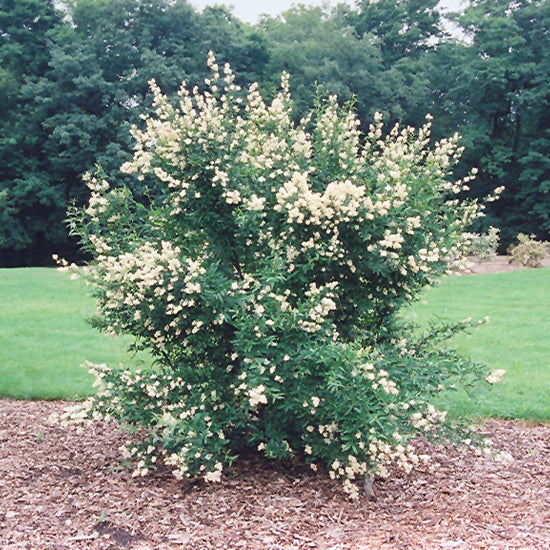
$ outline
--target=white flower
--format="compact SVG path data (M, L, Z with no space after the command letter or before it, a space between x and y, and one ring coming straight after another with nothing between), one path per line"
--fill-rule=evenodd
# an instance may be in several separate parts
M221 477L223 466L219 461L215 465L215 469L214 471L206 472L203 477L205 481L210 482L219 482L221 481Z
M494 371L491 374L486 377L486 381L491 384L494 384L499 383L506 371L502 369L498 369Z
M266 199L262 197L258 197L258 196L254 194L247 202L247 206L248 210L255 211L259 211L263 210Z
M267 398L265 394L265 388L263 384L249 390L249 399L250 405L254 408L260 404L267 404Z

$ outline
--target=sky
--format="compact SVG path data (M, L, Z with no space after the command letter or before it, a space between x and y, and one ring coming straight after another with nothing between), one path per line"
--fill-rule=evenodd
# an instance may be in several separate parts
M271 0L268 2L264 2L256 0L190 0L190 3L196 8L200 10L208 5L224 4L229 7L233 7L233 12L241 21L245 21L251 23L256 23L260 15L265 14L273 16L277 15L291 8L293 5L302 4L313 6L325 5L334 6L344 0ZM446 9L459 11L461 8L461 3L464 4L463 0L441 0L441 5Z

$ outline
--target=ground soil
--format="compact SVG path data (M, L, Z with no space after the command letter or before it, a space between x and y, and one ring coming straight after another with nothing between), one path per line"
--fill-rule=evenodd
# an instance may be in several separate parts
M406 476L396 471L388 480L375 479L375 499L364 497L352 503L324 471L315 473L300 463L284 464L264 460L255 455L247 456L226 471L220 484L206 484L201 481L178 481L162 468L145 478L132 478L128 470L119 466L121 458L118 448L127 440L113 425L97 423L85 427L65 426L47 419L62 412L68 403L0 400L0 549L24 549L51 550L240 549L309 549L329 550L376 549L550 549L550 426L511 421L489 420L475 428L494 442L495 450L510 453L513 463L502 463L453 446L425 448L434 458L434 464Z
M473 257L469 257L469 269L464 273L469 274L487 274L501 272L514 271L532 269L517 263L511 263L509 260L509 256L499 255L489 261L484 261L482 262ZM540 268L550 268L550 249L548 254L541 262Z

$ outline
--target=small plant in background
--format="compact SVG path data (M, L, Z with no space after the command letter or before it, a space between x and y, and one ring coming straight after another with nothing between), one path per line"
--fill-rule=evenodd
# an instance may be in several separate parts
M72 414L78 417L114 419L131 429L144 428L149 437L124 449L125 458L135 463L133 476L143 476L162 459L178 478L201 475L207 481L220 481L223 469L244 449L256 448L270 458L304 457L314 471L323 463L352 497L358 496L357 478L387 474L390 461L409 471L429 458L418 454L409 439L419 434L436 436L447 429L446 414L429 403L447 384L483 380L488 372L447 348L447 340L467 324L434 326L422 336L399 319L399 310L450 268L447 258L464 256L464 229L482 211L478 202L460 202L457 197L470 177L450 184L447 175L461 154L457 135L430 148L430 122L418 130L394 127L385 138L379 114L366 137L359 134L357 117L330 98L294 125L287 77L283 75L281 91L268 106L254 85L246 92L234 84L231 69L226 65L221 76L213 55L207 60L213 73L205 91L181 89L179 106L173 107L152 81L156 114L145 119L145 129L132 129L136 143L134 159L121 168L147 186L147 202L135 198L130 189L113 187L102 177L90 178L91 199L86 209L72 211L69 222L95 260L83 273L99 303L93 324L107 333L133 335L136 349L148 349L157 362L149 371L135 371L90 364L99 392Z
M468 233L470 244L468 247L468 255L473 256L480 262L489 261L497 255L497 250L499 242L499 229L491 226L486 233Z
M510 248L508 251L510 263L517 263L529 267L536 268L541 266L541 262L547 255L547 247L550 243L536 240L534 235L529 236L520 232L517 237L518 243Z

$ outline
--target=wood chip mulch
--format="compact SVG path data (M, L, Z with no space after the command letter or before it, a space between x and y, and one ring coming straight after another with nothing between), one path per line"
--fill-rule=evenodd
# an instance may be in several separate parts
M504 255L500 255L485 261L480 261L473 257L468 257L469 267L466 271L459 273L462 274L488 274L515 271L520 271L534 269L517 263L511 263L509 257ZM540 268L550 268L550 248L549 250L549 254L540 261Z
M64 426L47 421L52 413L61 413L67 403L0 400L0 548L54 550L177 549L332 549L550 549L550 425L533 425L519 422L487 421L479 429L494 441L495 449L511 453L515 461L509 465L454 448L431 450L440 465L434 472L428 469L375 482L376 500L349 501L337 482L331 482L325 473L316 474L303 465L268 462L256 456L246 457L227 470L220 484L175 480L166 469L144 478L132 478L128 470L118 468L120 461L119 446L127 439L111 425L97 424L88 427Z

